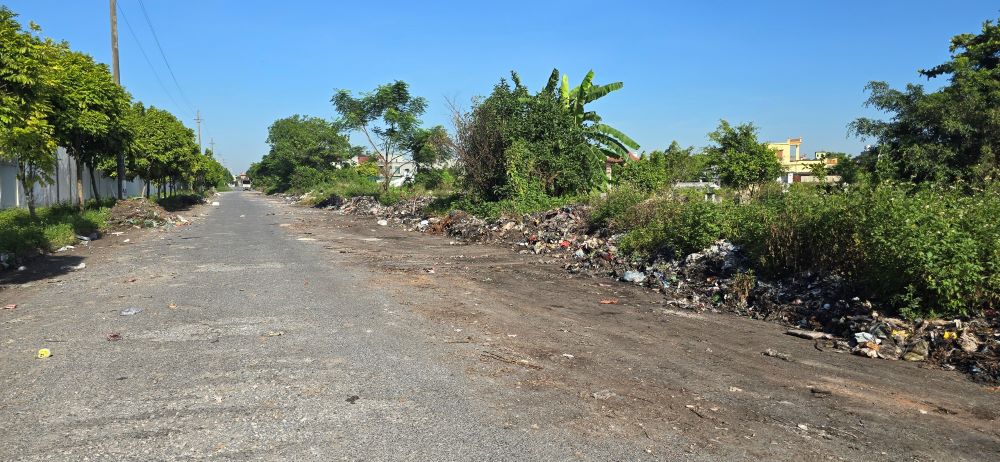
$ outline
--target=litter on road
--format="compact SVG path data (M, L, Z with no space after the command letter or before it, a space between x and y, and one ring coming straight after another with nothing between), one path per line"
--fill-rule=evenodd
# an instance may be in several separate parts
M143 308L135 307L129 307L122 310L118 313L122 316L130 316L144 312Z
M44 359L48 358L52 355L51 354L50 350L46 348L41 348L43 349L39 349L36 355L37 360L38 359Z

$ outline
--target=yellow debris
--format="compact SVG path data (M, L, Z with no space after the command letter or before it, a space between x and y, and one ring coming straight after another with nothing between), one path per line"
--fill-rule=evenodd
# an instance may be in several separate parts
M943 337L946 340L950 340L958 338L956 332L952 331L948 331L944 332Z
M47 358L51 356L51 354L50 350L46 348L41 348L43 349L39 349L37 355L37 359L43 359Z

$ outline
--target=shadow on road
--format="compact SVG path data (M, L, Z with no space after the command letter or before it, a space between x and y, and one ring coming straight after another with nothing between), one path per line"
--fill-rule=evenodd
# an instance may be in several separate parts
M24 264L26 269L22 271L18 271L14 268L0 272L0 290L9 285L20 284L42 280L66 274L77 270L84 260L84 257L76 255L51 255L39 257Z

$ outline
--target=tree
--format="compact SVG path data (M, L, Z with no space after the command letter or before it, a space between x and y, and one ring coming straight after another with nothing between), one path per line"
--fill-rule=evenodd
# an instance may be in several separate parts
M601 153L612 158L627 157L630 148L636 150L641 147L628 136L613 127L602 123L602 119L596 112L587 110L585 106L613 92L623 88L624 84L621 81L603 85L593 85L594 71L590 69L579 86L570 89L568 76L564 74L560 77L559 69L553 69L547 84L543 90L546 94L556 92L556 85L559 81L559 99L564 109L569 112L577 123L586 128L588 139L598 146Z
M324 172L332 169L335 163L351 156L351 148L348 138L341 133L341 127L337 124L317 117L295 115L277 120L269 127L267 141L270 146L269 152L262 158L261 162L253 164L248 172L254 179L257 184L270 191L285 191L292 187L294 182L297 188L308 187L320 180Z
M17 165L17 176L26 197L31 218L36 219L34 188L36 184L49 182L56 162L55 152L57 144L51 119L53 114L53 100L57 91L56 74L54 67L54 47L51 42L42 40L35 35L40 29L33 22L30 27L31 32L24 31L16 20L16 15L4 6L0 6L0 158L11 160Z
M347 90L338 90L331 100L341 117L338 122L347 129L361 131L371 146L380 170L383 191L387 191L395 173L393 164L407 154L406 147L411 144L421 122L419 118L427 108L425 98L411 96L407 83L398 80L392 83L378 86L373 92L361 94L357 99Z
M866 88L870 94L865 105L892 114L888 121L860 117L849 125L850 131L860 137L876 139L877 144L869 152L873 159L863 162L878 179L895 179L917 182L960 182L974 184L995 180L1000 169L1000 56L1000 24L985 21L980 34L961 34L952 38L950 50L952 55L949 61L927 70L920 70L919 74L929 79L948 76L950 81L937 91L927 93L921 85L910 84L902 91L893 89L885 82L871 81Z
M418 172L425 169L430 169L439 164L451 160L454 156L453 143L445 128L440 125L427 129L417 129L414 133L409 146L411 158L417 166Z
M198 150L193 131L185 126L171 113L151 106L147 108L140 103L132 105L129 116L129 122L134 135L127 150L130 168L134 173L146 179L147 183L146 192L148 196L154 182L160 185L159 195L163 193L163 186L173 186L180 180L191 177L192 168L199 157Z
M71 50L63 43L56 52L59 80L59 87L55 107L55 130L58 141L75 160L78 172L83 172L83 166L89 167L91 184L94 195L99 198L96 184L95 171L103 156L117 157L117 150L124 149L125 139L130 134L125 130L121 130L119 121L128 109L131 98L125 90L115 83L106 65L96 63L90 56ZM83 176L77 175L77 197L80 210L84 207Z
M722 120L717 130L709 134L709 139L716 144L706 148L711 164L719 178L721 185L747 191L753 196L763 184L776 181L783 171L782 167L774 151L757 139L757 128L750 122L733 127L727 121Z
M859 163L858 158L854 157L842 152L830 152L825 154L825 159L834 159L836 162L825 171L831 175L839 176L842 183L852 184L856 182L858 178L859 168Z

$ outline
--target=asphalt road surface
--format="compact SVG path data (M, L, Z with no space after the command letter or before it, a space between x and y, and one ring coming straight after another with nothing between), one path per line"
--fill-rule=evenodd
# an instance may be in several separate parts
M199 207L192 225L168 231L138 232L99 240L93 251L61 256L66 264L87 263L85 270L58 272L0 292L0 299L19 307L0 312L0 460L515 460L840 459L994 459L998 456L997 395L956 375L901 365L881 382L896 383L912 374L916 390L938 385L948 390L924 399L904 400L900 390L843 393L773 385L775 368L793 367L753 351L746 361L760 361L759 377L774 389L750 396L746 379L737 387L689 370L735 367L706 357L727 347L705 344L682 352L667 340L646 343L644 353L614 356L614 360L566 353L569 344L551 344L545 354L525 347L536 324L539 344L575 330L589 336L578 344L635 340L601 333L602 326L638 322L596 311L587 326L569 327L568 316L466 319L466 314L516 304L484 276L470 287L443 268L405 267L408 249L434 248L442 262L461 252L444 238L412 236L292 207L249 193L226 193L219 207ZM778 331L746 320L708 321L680 316L677 322L708 325L713 331L732 324L736 335ZM523 298L563 283L538 277L521 287ZM642 363L679 355L695 358L691 362L647 367ZM446 281L428 295L418 279L439 275ZM874 364L861 359L830 355L846 364ZM583 301L562 298L563 305L547 304L548 311ZM777 346L794 348L799 340L779 338ZM51 349L51 358L35 359L38 348ZM822 432L814 428L813 416L830 426ZM718 388L719 405L707 403L716 396L704 390ZM142 308L136 315L120 315L126 308ZM314 229L308 220L328 220ZM722 418L728 406L740 410Z

